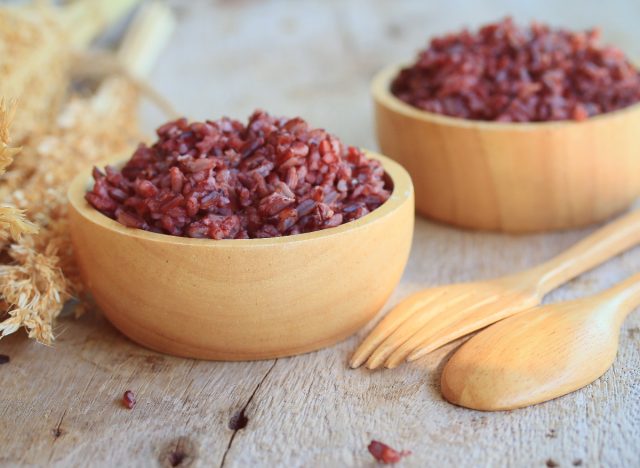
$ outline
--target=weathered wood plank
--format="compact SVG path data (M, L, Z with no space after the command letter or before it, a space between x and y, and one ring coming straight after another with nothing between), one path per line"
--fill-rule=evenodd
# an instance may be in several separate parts
M89 461L97 465L109 466L170 464L180 458L175 452L181 453L187 458L207 460L207 464L219 464L234 432L228 426L230 418L243 408L272 364L268 361L242 364L206 362L169 357L148 351L130 342L120 334L101 316L93 313L79 320L67 319L61 321L59 338L54 348L38 347L23 336L13 336L0 342L0 353L10 355L11 361L0 368L0 444L3 448L0 462L13 465L54 464L61 466L80 466ZM129 388L136 394L137 404L133 410L127 410L121 403L122 393Z
M544 466L549 459L561 466L570 466L579 460L586 466L633 466L640 457L640 448L633 441L640 437L640 423L636 415L640 408L639 389L640 366L639 336L640 314L636 311L629 319L622 334L620 353L613 368L595 383L571 395L540 405L513 412L485 413L454 407L443 400L439 392L440 368L459 343L452 344L413 364L389 371L346 370L346 361L358 342L356 337L329 350L292 359L280 359L260 388L248 409L249 425L236 439L227 458L235 462L230 466L276 465L291 466L365 466L371 460L364 447L374 437L415 452L403 466ZM418 237L412 255L413 260L390 306L419 284L461 280L519 268L547 258L578 233L514 238L460 232L419 221L416 233ZM553 293L549 300L568 299L601 290L640 269L639 248ZM523 252L523 244L537 248ZM442 262L442 256L450 256L454 261Z

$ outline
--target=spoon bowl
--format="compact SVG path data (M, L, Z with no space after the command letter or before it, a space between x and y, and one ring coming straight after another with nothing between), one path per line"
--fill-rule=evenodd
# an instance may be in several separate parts
M501 321L474 336L457 351L445 366L441 380L441 389L444 396L451 403L473 409L488 411L515 409L547 401L574 391L587 385L603 375L612 364L617 352L620 328L624 319L640 302L640 273L602 294L587 298L538 307Z

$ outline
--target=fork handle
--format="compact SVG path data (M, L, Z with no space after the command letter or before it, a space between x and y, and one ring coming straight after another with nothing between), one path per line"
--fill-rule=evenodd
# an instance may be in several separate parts
M543 296L552 290L609 259L640 243L640 209L631 212L606 225L580 241L559 255L544 263L526 272L536 284L538 293Z

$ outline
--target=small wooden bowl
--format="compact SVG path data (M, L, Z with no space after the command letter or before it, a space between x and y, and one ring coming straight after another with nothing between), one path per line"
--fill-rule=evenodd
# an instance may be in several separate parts
M331 345L348 337L368 322L383 305L399 281L407 261L412 239L414 219L414 195L410 177L400 165L380 155L367 153L382 162L393 189L390 199L368 215L338 227L306 234L268 239L230 240L191 239L160 234L125 227L94 209L83 198L90 183L88 171L79 175L68 190L71 235L83 280L107 318L125 335L146 347L172 355L217 360L243 360L264 359L304 353Z
M640 193L640 105L595 117L583 122L507 123L482 122L444 116L419 110L396 98L390 91L390 85L401 66L391 66L381 71L372 82L377 135L382 152L402 164L411 174L415 186L417 211L430 218L467 228L513 232L529 232L579 227L604 220L626 209Z

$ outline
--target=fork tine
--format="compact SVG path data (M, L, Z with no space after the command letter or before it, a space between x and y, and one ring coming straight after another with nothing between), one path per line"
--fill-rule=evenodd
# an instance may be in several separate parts
M409 354L406 358L406 362L411 362L421 358L443 346L456 340L482 327L470 329L468 331L464 331L461 329L455 330L452 326L450 330L445 330L443 334L432 340L428 337Z
M418 309L427 305L440 295L431 290L427 290L412 295L402 301L381 320L355 351L350 361L350 368L356 368L362 365L369 357L372 352L392 333L401 325Z
M386 338L372 353L366 363L366 367L372 370L381 366L385 361L389 355L421 329L427 325L446 308L454 305L466 299L469 294L455 294L450 300L427 304L415 309L411 318L403 323Z
M457 324L464 320L465 317L487 306L494 307L498 299L494 296L487 297L482 300L478 300L471 295L465 303L470 305L466 306L459 304L457 310L447 310L447 317L438 317L435 327L428 323L421 327L414 335L399 346L394 352L389 355L384 364L387 369L395 368L407 358L415 349L431 339L438 336L443 332L454 330Z
M437 335L425 336L421 343L416 344L413 351L406 357L406 361L410 362L418 359L443 346L455 340L510 316L528 309L529 306L524 306L520 303L512 303L498 308L494 303L491 308L495 308L495 313L488 315L477 313L471 316L468 315L440 330ZM530 306L534 306L536 302L532 302Z

